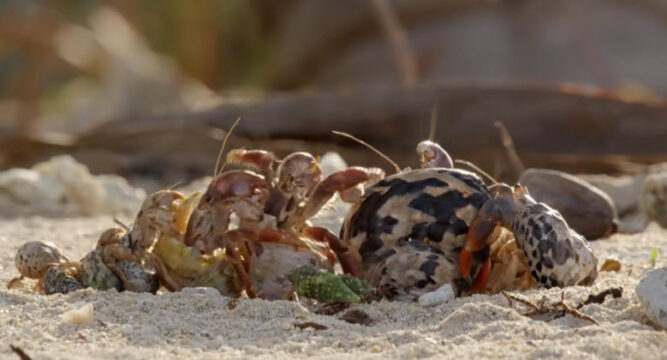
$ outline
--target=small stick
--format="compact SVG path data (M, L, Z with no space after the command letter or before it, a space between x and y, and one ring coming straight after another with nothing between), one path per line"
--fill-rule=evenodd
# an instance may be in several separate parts
M334 130L332 133L349 138L365 146L377 154L392 165L397 173L402 172L401 168L392 160L386 155L376 148L362 140L353 136L353 135L347 133Z
M214 172L213 177L217 176L223 170L226 163L222 165L222 166L219 170L219 166L224 149L229 138L240 121L241 119L242 118L238 117L230 128L225 135L215 163Z
M586 305L594 303L601 304L605 301L607 296L611 294L613 298L618 298L622 296L623 288L619 287L620 288L610 288L603 291L597 294L593 295L589 295L587 299L584 302L577 306L577 309L579 309Z
M507 291L502 291L502 293L506 298L511 299L528 306L532 308L535 311L540 311L540 309L533 303L528 300L506 292Z
M596 320L589 316L578 311L578 310L571 307L564 302L564 292L561 292L561 300L551 306L556 307L560 306L563 310L564 312L569 314L577 318L589 321L597 325L599 325L599 324Z
M498 130L501 141L509 160L512 167L515 173L517 178L520 176L524 169L524 166L514 146L513 141L509 132L505 126L501 121L496 121L495 126Z
M372 8L380 24L386 40L388 42L393 54L395 64L400 76L401 84L406 87L412 87L418 83L418 71L416 59L409 43L408 38L397 17L389 1L385 0L370 0Z
M430 125L429 129L429 133L428 140L433 141L434 141L437 127L438 109L438 101L436 100L433 105L431 109Z

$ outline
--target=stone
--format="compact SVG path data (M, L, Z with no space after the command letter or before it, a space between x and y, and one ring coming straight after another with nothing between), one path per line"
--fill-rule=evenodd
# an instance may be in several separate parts
M653 270L645 274L640 281L636 288L636 293L640 301L643 310L646 316L654 323L663 329L667 329L667 268L664 267L659 269Z

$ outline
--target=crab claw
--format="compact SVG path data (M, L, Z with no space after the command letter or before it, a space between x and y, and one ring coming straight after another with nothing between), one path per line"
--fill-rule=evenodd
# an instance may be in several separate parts
M490 276L491 268L491 260L487 259L475 278L473 288L473 293L477 293L481 292L484 288Z
M488 219L480 218L476 218L470 228L466 236L464 248L461 250L459 262L460 272L464 279L469 279L471 270L473 263L473 255L487 248L487 242L496 226L496 222ZM486 262L489 259L485 259Z

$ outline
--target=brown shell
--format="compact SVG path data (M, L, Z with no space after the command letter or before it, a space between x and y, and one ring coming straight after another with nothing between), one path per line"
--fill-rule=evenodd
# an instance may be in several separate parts
M569 174L554 170L544 169L526 169L519 179L519 183L527 188L534 199L547 204L560 212L571 227L587 239L592 240L607 237L617 231L618 218L617 211L610 197L600 189L579 178Z

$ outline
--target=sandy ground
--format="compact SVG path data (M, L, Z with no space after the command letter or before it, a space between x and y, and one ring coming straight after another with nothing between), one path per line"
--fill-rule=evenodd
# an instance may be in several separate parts
M129 293L81 291L72 294L45 296L32 293L30 280L19 289L5 290L4 284L17 274L13 264L14 254L21 243L31 240L47 240L57 242L70 257L77 258L93 247L100 232L114 225L110 217L55 219L34 217L0 220L0 285L0 359L19 358L10 351L10 345L18 346L34 359L100 359L277 358L346 358L352 355L358 359L383 358L546 358L663 359L667 351L667 332L655 330L647 325L634 290L638 280L647 267L650 252L655 246L662 251L657 266L665 266L667 247L667 231L655 226L638 235L619 235L592 243L601 261L612 256L621 260L623 267L619 273L604 272L592 287L565 288L565 301L576 305L590 294L612 287L622 286L624 290L622 298L608 300L602 305L593 304L583 308L582 312L596 319L600 326L568 315L550 322L529 319L510 307L503 295L463 297L435 307L426 308L416 304L388 302L354 306L369 314L374 322L369 326L351 324L339 319L340 314L333 316L320 316L309 312L295 303L283 301L272 302L242 299L231 309L230 298L193 291L156 295ZM88 303L94 304L94 324L86 326L61 323L61 314ZM561 289L532 291L520 294L535 300L546 297L555 301L560 298ZM311 321L327 326L326 330L298 329L293 324Z

